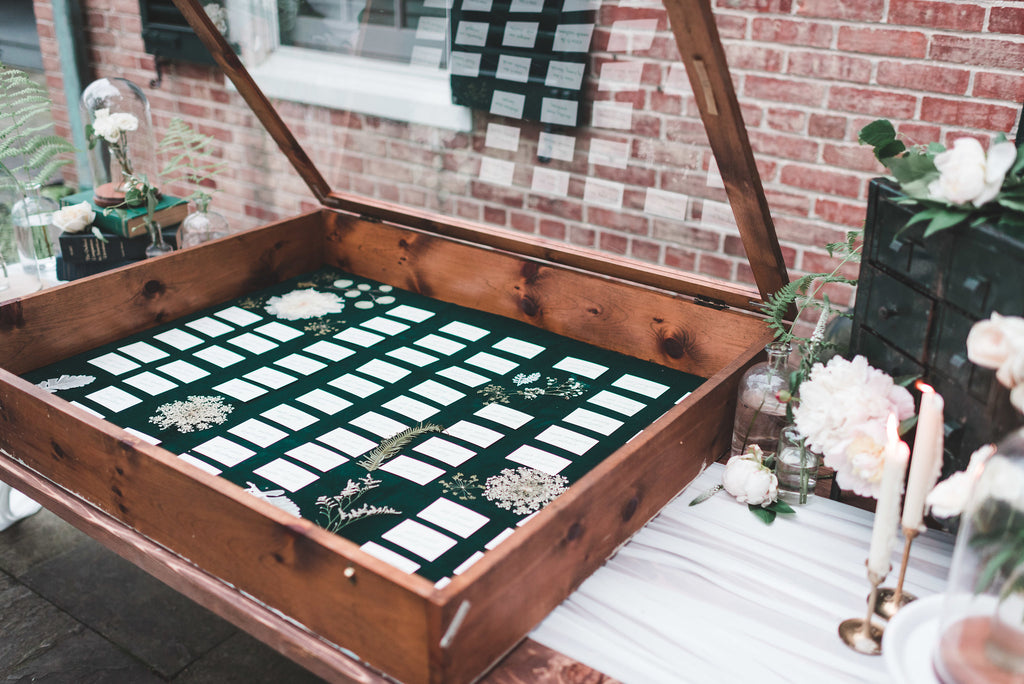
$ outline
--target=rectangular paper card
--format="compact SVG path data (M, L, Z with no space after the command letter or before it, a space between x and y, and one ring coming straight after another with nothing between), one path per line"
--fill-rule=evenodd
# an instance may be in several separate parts
M439 412L439 409L409 397L402 395L383 404L383 407L397 414L418 422L422 422Z
M579 52L584 53L588 52L594 28L594 24L560 24L556 29L552 49L556 52Z
M492 5L492 0L463 0L462 9L465 11L490 12Z
M254 329L254 331L266 336L282 342L286 342L296 338L302 336L302 332L284 324L274 321L258 327Z
M612 25L607 48L608 52L635 52L649 50L652 46L654 37L657 27L657 19L639 19L635 20L623 20L615 21Z
M465 572L477 562L484 557L484 553L480 551L476 551L468 558L456 567L453 571L453 575L459 575Z
M477 454L475 452L438 437L432 437L413 447L412 450L449 465L457 467Z
M409 325L384 317L378 316L362 323L362 326L389 336L403 332L409 328Z
M268 367L263 367L247 373L243 376L246 379L260 384L273 389L279 389L295 381L295 377Z
M489 521L487 517L455 502L442 498L438 498L416 515L418 517L465 539L473 534Z
M421 565L393 551L373 542L367 542L359 548L364 552L392 566L409 574L415 573Z
M433 356L417 350L407 347L400 347L387 352L387 356L410 364L414 366L421 367L428 365L433 362L438 360L438 357Z
M255 419L248 419L237 425L228 429L230 433L245 440L264 448L279 441L287 436L286 433L263 422Z
M581 89L585 68L584 63L555 61L551 61L548 66L548 69L545 80L545 85L549 87L576 90Z
M577 455L583 455L598 443L597 439L554 425L541 432L535 439L563 449Z
M557 474L567 466L571 464L570 460L555 455L528 445L523 445L507 456L508 460L536 469L551 475Z
M222 470L204 461L186 453L179 455L179 459L204 471L212 475L219 475L222 471Z
M606 62L602 65L598 88L600 90L627 91L634 91L639 89L643 70L643 61L616 60L618 61Z
M405 520L383 534L382 538L414 554L432 562L455 545L455 540L443 534L412 520Z
M623 202L625 186L621 183L591 177L586 179L584 189L584 201L590 204L598 205L617 209L621 208Z
M439 329L440 332L471 341L477 341L489 333L487 330L465 323L455 321L447 324Z
M117 350L122 353L130 356L143 363L147 363L168 357L168 353L153 346L145 342L140 341L122 347Z
M502 433L490 429L468 421L463 420L456 423L445 430L444 433L470 443L481 448L487 448L499 440L503 437Z
M455 39L455 44L476 47L482 47L486 45L489 26L488 22L479 22L461 21L457 24Z
M554 365L553 368L577 375L581 375L590 379L596 379L609 369L605 366L573 357L566 357Z
M354 458L361 456L370 450L376 447L376 443L372 441L343 428L335 428L335 429L315 439L320 442L336 449Z
M233 397L241 401L249 401L266 393L266 389L240 379L235 378L213 387L212 389L223 394Z
M519 363L484 352L480 352L466 360L466 363L485 369L499 375L504 375L518 367Z
M349 328L335 335L334 339L351 343L363 347L369 347L381 341L385 338L380 335L356 328Z
M470 53L458 51L453 51L450 58L451 74L457 76L465 76L474 78L478 76L481 58L481 53Z
M217 345L211 345L211 346L195 352L193 356L212 364L224 368L244 360L243 356Z
M155 396L167 391L176 388L177 384L153 373L148 371L125 379L125 383L150 395Z
M323 472L327 472L350 460L334 451L313 443L305 443L284 453L289 456Z
M476 387L488 381L489 378L469 370L458 367L451 367L438 371L437 374L446 378L470 387Z
M293 431L300 430L317 422L317 418L305 412L288 405L283 404L262 412L261 416L273 421Z
M503 46L529 49L534 47L537 37L539 24L536 22L520 22L510 21L505 24L502 43Z
M154 335L153 339L157 340L173 348L180 350L186 350L203 343L202 339L192 334L182 330L174 329Z
M140 364L117 353L111 352L90 360L87 362L114 375L119 375L140 368Z
M644 212L650 214L678 220L683 217L689 199L687 195L653 188L648 188L646 192Z
M254 470L254 473L278 485L291 492L297 491L319 479L319 476L283 459L278 458Z
M124 428L125 432L131 434L148 443L156 445L156 444L160 444L162 440L132 428Z
M535 13L543 11L544 0L512 0L509 10L512 13Z
M112 411L118 412L140 403L141 399L116 387L108 387L85 395L85 398L106 408Z
M453 0L424 0L423 6L426 7L440 9L451 9L453 5Z
M565 198L568 194L569 184L571 176L569 172L542 167L535 167L533 170L533 175L531 183L531 191L537 193L552 195Z
M496 72L496 78L515 82L526 83L529 79L532 58L524 57L519 57L508 55L500 55Z
M383 438L389 438L405 430L408 426L400 422L371 411L364 414L350 421L351 425L361 428Z
M496 89L493 92L491 105L489 110L491 114L513 118L522 118L523 109L525 104L525 95Z
M243 333L243 334L233 338L228 339L227 342L251 353L258 354L262 354L274 349L278 346L276 343L258 335L251 333Z
M409 374L409 370L376 358L359 367L357 370L365 375L390 383L399 381Z
M296 400L320 411L328 415L333 415L346 408L352 405L352 402L320 389L316 389L296 398Z
M628 416L632 416L644 408L645 404L628 398L613 392L603 390L587 400L597 405Z
M510 537L515 531L513 528L507 528L489 541L484 548L488 550L491 550Z
M518 148L520 132L520 128L516 126L509 126L493 122L488 124L485 139L485 146L515 152Z
M386 312L388 315L417 323L420 323L434 316L434 312L408 305L400 305Z
M576 122L579 104L576 100L563 99L544 97L542 99L540 120L545 123L569 126L574 126Z
M447 31L447 20L443 17L421 16L417 25L415 35L415 40L434 41L444 41Z
M466 396L466 395L443 384L432 380L427 380L411 388L410 391L439 404L447 406Z
M202 333L210 337L217 337L232 332L234 328L222 322L210 317L203 317L185 324L189 328Z
M409 480L423 486L444 474L444 470L404 455L400 455L384 463L379 469Z
M731 206L725 202L721 202L705 199L703 201L700 225L702 228L722 232L733 235L738 234L738 229Z
M414 45L411 51L409 64L414 65L428 67L436 69L440 67L445 51L438 47L433 47L422 45Z
M439 335L429 334L414 343L418 346L421 346L435 352L446 355L450 355L462 350L466 345Z
M217 317L241 327L247 326L263 320L261 316L237 306L232 306L214 314Z
M347 374L327 383L327 384L350 393L361 398L364 398L380 390L383 386L378 384L351 374Z
M623 169L627 167L630 153L630 146L628 142L613 141L595 138L591 140L588 162L594 165L600 165Z
M155 369L183 383L190 383L209 375L209 372L183 360L177 360L158 367Z
M516 355L524 358L531 359L546 349L539 345L515 338L507 337L493 345L494 349Z
M497 403L493 403L485 406L474 413L474 415L487 419L513 429L518 429L522 427L532 420L533 416Z
M274 362L275 364L303 375L310 375L326 367L326 364L303 355L297 353L293 353Z
M233 442L222 437L218 436L193 448L195 452L208 457L228 467L233 467L254 455L256 452Z
M305 352L315 355L333 362L337 362L346 358L354 353L352 350L337 344L323 340L321 340L303 349Z
M582 408L577 408L563 419L566 422L593 431L606 436L610 435L616 430L623 425L622 421Z
M506 186L511 186L514 180L515 168L515 163L511 161L497 159L490 157L482 157L478 178L485 182L497 185Z
M593 127L626 130L630 130L632 126L633 103L602 100L593 102L592 111L592 123Z
M562 12L597 11L600 8L602 0L564 0Z
M68 402L80 409L88 413L101 419L103 419L104 415L92 408L80 403L76 401L72 401Z
M572 136L544 132L540 132L538 140L538 147L537 156L542 159L556 159L564 161L573 161L575 145L575 138Z
M660 396L668 389L667 385L642 378L629 374L625 374L614 382L611 386L621 389L632 391L652 398L656 398Z

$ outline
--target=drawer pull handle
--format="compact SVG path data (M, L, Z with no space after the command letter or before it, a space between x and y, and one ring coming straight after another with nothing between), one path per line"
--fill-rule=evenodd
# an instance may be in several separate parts
M989 284L989 279L973 276L972 276L965 279L964 284L965 289L971 294L984 296L987 291Z
M900 311L895 307L891 307L883 306L878 309L878 315L881 321L887 320L898 315Z
M905 243L898 239L894 239L889 243L889 248L892 252L897 253L903 248Z

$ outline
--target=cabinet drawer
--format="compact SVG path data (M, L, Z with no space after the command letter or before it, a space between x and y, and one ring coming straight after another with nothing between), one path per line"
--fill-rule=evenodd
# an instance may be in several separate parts
M952 255L946 290L946 299L981 319L987 317L994 311L1007 315L1024 315L1024 299L1021 295L1024 290L1024 244L994 230L971 230L963 235Z
M927 361L928 336L934 302L916 290L876 269L869 266L860 270L863 284L858 296L867 297L862 324L889 342L909 357L922 364Z
M870 364L888 373L895 378L906 376L921 376L924 372L924 367L869 330L863 327L858 327L854 332L853 347L857 353L866 357Z
M872 192L877 193L877 200L870 205L875 234L871 243L869 258L873 263L880 265L930 291L936 290L939 284L944 241L933 236L923 240L923 226L917 225L903 230L914 213L911 209L898 203L899 194L888 186L872 182Z

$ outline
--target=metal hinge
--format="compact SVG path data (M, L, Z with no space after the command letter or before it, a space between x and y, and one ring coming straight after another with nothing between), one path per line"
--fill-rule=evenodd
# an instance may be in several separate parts
M715 299L710 297L696 296L693 301L700 305L718 310L728 309L729 307L723 300Z

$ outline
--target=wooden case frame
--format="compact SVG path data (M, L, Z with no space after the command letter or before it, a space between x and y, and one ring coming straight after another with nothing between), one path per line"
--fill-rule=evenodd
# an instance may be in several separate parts
M339 681L373 679L351 656L406 682L470 682L480 676L730 444L736 383L771 337L762 321L748 310L787 279L707 2L668 0L666 4L705 116L711 141L759 284L758 291L605 257L559 245L331 192L194 0L174 0L321 200L324 208L225 239L38 293L0 306L0 478L33 497L130 560L322 676ZM355 544L286 513L21 379L18 375L325 265L447 301L520 320L566 336L710 378L696 391L589 473L505 542L440 591L422 577L408 575L360 551Z

